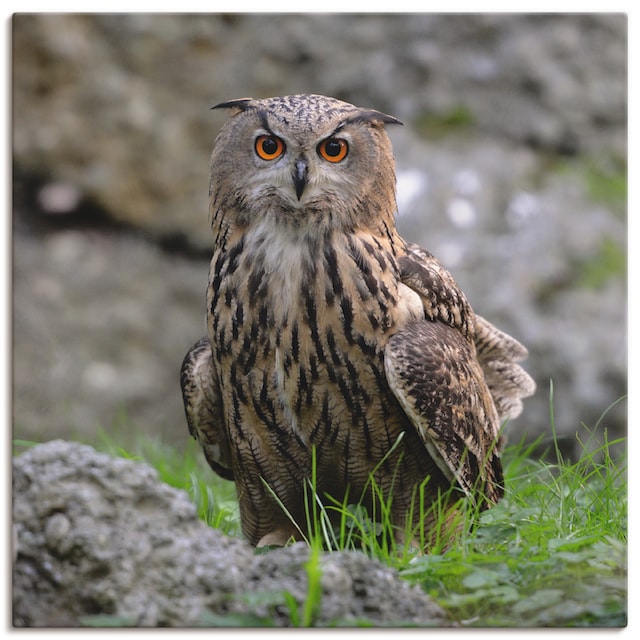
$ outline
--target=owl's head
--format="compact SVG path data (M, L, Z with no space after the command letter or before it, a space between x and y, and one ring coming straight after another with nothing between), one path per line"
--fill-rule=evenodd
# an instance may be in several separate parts
M220 131L212 151L210 189L212 213L222 211L237 224L248 225L267 218L276 223L306 229L352 228L371 225L383 217L387 220L395 215L395 169L390 140L384 128L386 124L401 124L396 118L371 109L361 108L333 98L317 95L304 94L257 100L245 98L219 104L212 108L230 109L233 114Z

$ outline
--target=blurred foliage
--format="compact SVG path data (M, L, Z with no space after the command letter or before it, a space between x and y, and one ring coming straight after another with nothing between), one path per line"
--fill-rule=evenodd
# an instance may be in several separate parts
M594 159L585 159L584 164L584 176L589 196L591 200L612 206L617 213L620 206L622 211L626 211L627 189L627 168L626 163L623 159L612 157L601 157Z
M595 289L600 289L611 278L616 277L625 278L627 265L626 252L625 248L610 237L604 237L601 243L598 251L593 257L580 261L577 265L577 269L579 273L579 280L578 284L584 287Z
M568 157L564 156L550 155L541 163L540 180L549 175L565 176L569 179L577 178L582 184L589 200L594 203L605 205L618 215L626 216L627 190L627 164L626 159L614 154L602 154L597 156L589 155Z
M469 129L474 123L474 118L470 109L463 105L459 104L446 111L437 112L429 111L424 111L416 117L413 124L417 132L425 138L434 139L442 138L453 133Z

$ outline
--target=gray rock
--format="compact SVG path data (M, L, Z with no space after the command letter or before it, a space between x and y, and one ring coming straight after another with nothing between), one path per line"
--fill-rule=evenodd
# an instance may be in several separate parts
M57 440L32 448L14 460L14 522L17 533L17 559L14 566L14 626L77 626L85 616L111 615L127 624L146 626L169 626L194 624L207 606L219 606L225 596L243 589L243 573L253 560L252 550L242 541L229 538L199 522L194 506L185 492L175 490L159 481L155 470L145 464L100 454L88 446Z
M185 626L224 625L244 621L248 624L264 618L276 625L290 626L302 610L307 591L308 548L302 544L256 556L246 542L226 536L202 523L186 494L159 482L156 471L147 465L98 453L89 446L58 440L35 446L14 460L13 509L17 556L13 568L13 625L19 627L46 627L114 624L120 626ZM348 624L364 619L373 624L448 625L445 613L420 589L400 579L394 571L355 551L320 555L322 600L313 620L317 625ZM284 593L292 594L296 607L286 600Z
M359 552L346 552L321 553L319 560L321 594L318 609L313 618L316 624L323 626L337 624L341 626L357 624L360 620L375 625L390 626L451 626L444 611L436 604L416 585L412 585L399 579L393 570ZM297 614L301 618L308 587L308 578L306 566L310 556L310 551L306 543L296 543L290 547L273 550L257 557L246 578L255 594L291 593L297 602ZM273 611L275 624L289 626L291 618L291 611L289 606L278 604ZM254 610L258 616L270 617L270 606L260 603ZM241 602L237 600L230 610L236 610Z

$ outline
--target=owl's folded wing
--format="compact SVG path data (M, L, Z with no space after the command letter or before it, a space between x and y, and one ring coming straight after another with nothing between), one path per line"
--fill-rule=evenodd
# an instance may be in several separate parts
M417 431L429 453L443 473L483 509L496 502L503 496L503 474L497 445L498 429L498 417L481 369L471 345L461 334L459 330L437 321L416 320L391 338L385 347L385 372L390 387Z
M398 259L401 281L415 291L420 297L422 301L426 318L444 323L460 330L462 335L471 339L475 330L474 321L474 314L464 294L453 277L432 254L415 244L411 244L407 246L409 251Z
M401 280L414 290L422 300L426 318L443 322L453 327L459 328L463 335L473 340L478 361L482 369L498 413L499 421L517 417L522 412L522 398L531 396L536 390L535 382L518 363L528 356L527 349L513 337L501 331L484 318L474 313L454 279L432 254L415 244L409 244L407 253L399 259Z
M477 499L482 507L497 501L503 494L503 477L498 448L499 429L501 420L518 416L522 407L521 398L532 395L536 384L518 363L528 354L525 347L512 337L500 331L485 319L475 314L454 279L432 254L416 245L409 245L407 253L398 259L401 281L420 296L425 319L414 321L390 339L385 349L385 369L389 385L420 435L425 446L440 469L468 495Z
M190 435L196 439L201 445L207 461L213 470L225 479L234 480L234 475L231 466L231 458L229 442L223 419L218 380L213 364L211 348L208 338L204 337L195 343L186 355L183 361L180 374L180 381L186 417Z

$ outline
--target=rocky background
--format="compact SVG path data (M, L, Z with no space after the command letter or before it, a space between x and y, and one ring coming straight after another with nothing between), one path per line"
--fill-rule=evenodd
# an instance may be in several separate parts
M71 437L93 442L99 429L154 434L179 446L187 439L177 375L184 352L204 331L204 294L211 240L207 217L208 155L224 114L209 111L211 105L231 98L307 92L323 93L394 114L406 124L391 130L398 167L400 227L405 236L433 251L456 276L476 310L519 339L531 350L527 367L538 383L538 394L526 402L523 415L509 426L509 438L550 436L549 381L553 380L556 430L571 443L583 424L618 437L626 430L626 403L623 399L600 420L601 413L626 393L626 134L627 24L625 15L14 15L13 20L13 437L40 440Z

